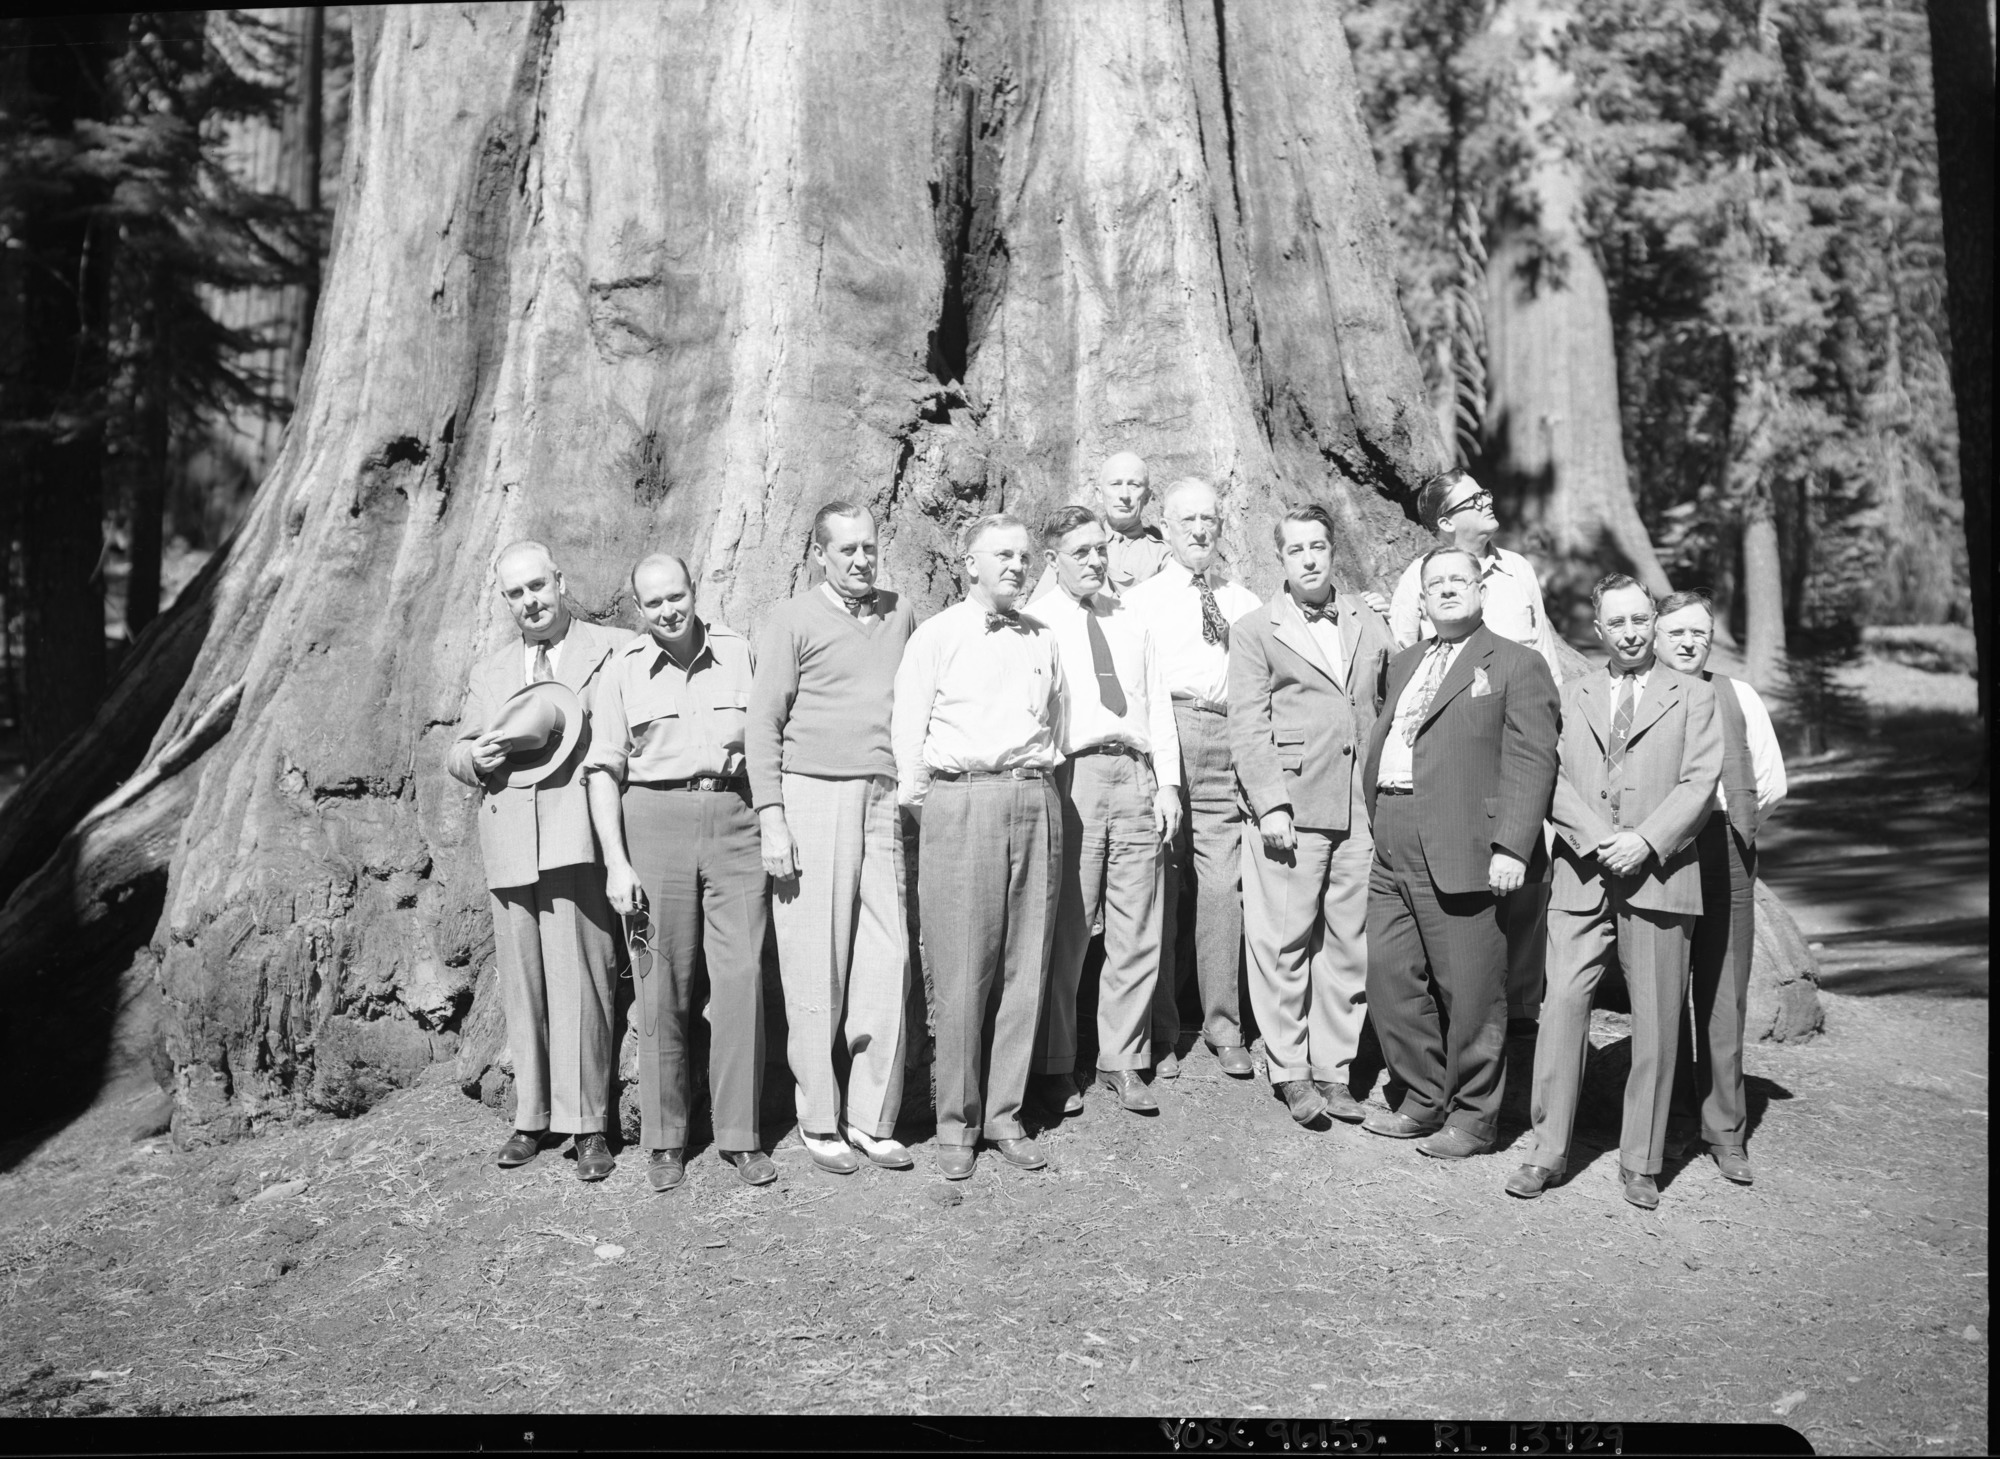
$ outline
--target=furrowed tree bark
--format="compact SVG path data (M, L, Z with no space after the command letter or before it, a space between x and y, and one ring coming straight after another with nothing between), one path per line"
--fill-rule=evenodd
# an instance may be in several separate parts
M1958 423L1960 475L1978 665L1979 714L1991 729L1992 534L1992 358L1994 231L1994 50L1990 14L1985 0L1927 0L1944 237L1951 376ZM1990 742L1983 742L1982 767L1990 766Z
M1657 595L1670 590L1633 497L1623 447L1615 347L1606 282L1581 228L1582 187L1579 167L1550 125L1574 85L1557 58L1569 10L1542 0L1511 0L1498 11L1494 29L1521 36L1528 125L1538 133L1529 184L1535 215L1502 227L1487 268L1488 399L1484 440L1484 472L1502 503L1502 512L1553 567L1555 592L1576 598L1605 570L1627 570Z

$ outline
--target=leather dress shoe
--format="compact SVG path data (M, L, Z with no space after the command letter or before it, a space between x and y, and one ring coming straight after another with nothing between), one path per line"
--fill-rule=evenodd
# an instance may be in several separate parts
M533 1160L541 1149L545 1131L515 1130L497 1152L497 1164L502 1168L516 1168Z
M589 1132L576 1135L574 1142L578 1178L587 1182L601 1181L615 1170L616 1164L609 1151L605 1136L600 1132Z
M1365 1120L1369 1112L1366 1106L1354 1097L1350 1089L1344 1082L1336 1081L1331 1082L1314 1080L1313 1085L1326 1102L1328 1114L1333 1118L1349 1124L1359 1124Z
M1544 1190L1559 1183L1563 1173L1534 1163L1521 1165L1506 1181L1505 1190L1509 1195L1524 1199L1532 1199L1540 1196Z
M1621 1165L1618 1172L1624 1200L1637 1207L1650 1210L1659 1205L1659 1195L1653 1175L1633 1171Z
M1293 1120L1303 1126L1309 1126L1326 1117L1328 1111L1326 1102L1311 1080L1289 1080L1279 1082L1273 1086L1274 1091L1283 1099Z
M849 1144L864 1153L872 1163L881 1168L904 1170L913 1168L914 1160L908 1148L894 1138L879 1138L868 1135L850 1124L844 1131Z
M1154 1068L1156 1078L1167 1080L1177 1079L1180 1072L1180 1062L1177 1054L1170 1051L1163 1054L1156 1060Z
M1424 1123L1399 1111L1375 1110L1368 1113L1362 1123L1362 1128L1370 1133L1397 1139L1413 1139L1433 1134L1440 1129L1439 1123Z
M1059 1119L1081 1114L1084 1107L1083 1097L1071 1073L1038 1075L1034 1082L1034 1099L1050 1117Z
M1718 1170L1727 1180L1740 1185L1749 1185L1753 1183L1753 1174L1743 1147L1721 1146L1712 1146L1711 1153Z
M948 1180L964 1180L972 1175L976 1161L976 1153L974 1147L941 1145L936 1149L935 1160L940 1173Z
M1048 1163L1031 1137L1023 1136L1016 1138L994 1140L993 1145L1003 1159L1020 1168L1030 1170L1043 1168Z
M1254 1075L1254 1065L1247 1048L1240 1045L1218 1047L1211 1045L1223 1073L1233 1078L1248 1079Z
M1460 1127L1446 1125L1431 1136L1418 1141L1416 1148L1420 1154L1433 1158L1448 1160L1462 1159L1486 1153L1492 1145Z
M684 1153L681 1149L662 1149L651 1151L646 1178L655 1192L664 1192L675 1188L681 1184L685 1176Z
M830 1173L846 1175L855 1173L859 1168L859 1160L846 1142L837 1135L827 1136L813 1134L801 1130L801 1140L816 1166Z
M778 1168L768 1155L759 1150L745 1151L719 1151L721 1158L733 1166L739 1179L747 1185L758 1186L769 1184L777 1180Z
M1124 1109L1136 1113L1155 1114L1159 1111L1157 1101L1135 1070L1104 1071L1100 1069L1097 1073L1097 1085L1116 1095Z
M1663 1153L1666 1160L1677 1161L1685 1158L1698 1141L1698 1131L1686 1126L1670 1124L1664 1135Z

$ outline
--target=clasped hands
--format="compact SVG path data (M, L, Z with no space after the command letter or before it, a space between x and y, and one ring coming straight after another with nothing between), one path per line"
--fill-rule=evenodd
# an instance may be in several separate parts
M1635 875L1645 863L1653 848L1637 831L1625 830L1616 832L1602 839L1594 850L1600 865L1609 873L1619 876Z

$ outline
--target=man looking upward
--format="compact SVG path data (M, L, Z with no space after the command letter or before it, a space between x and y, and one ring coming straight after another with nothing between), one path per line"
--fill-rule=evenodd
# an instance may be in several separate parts
M1162 500L1162 514L1170 559L1154 576L1133 586L1123 597L1152 633L1173 704L1181 761L1182 824L1170 851L1164 898L1161 972L1155 991L1152 1041L1161 1078L1178 1074L1179 985L1197 979L1203 1014L1203 1036L1228 1076L1249 1079L1255 1071L1244 1041L1237 993L1242 954L1241 859L1242 819L1228 737L1229 624L1260 606L1255 594L1228 579L1216 563L1222 526L1218 495L1206 481L1189 476L1173 483Z
M1096 1080L1132 1112L1156 1112L1156 1100L1139 1076L1154 1063L1149 1038L1160 951L1163 843L1170 841L1180 821L1178 741L1171 702L1150 634L1130 609L1105 590L1107 532L1088 507L1070 506L1055 511L1042 530L1043 554L1058 590L1039 599L1031 612L1053 630L1071 689L1063 748L1067 760L1056 776L1063 817L1061 888L1046 998L1037 1039L1035 1070L1044 1082L1043 1103L1067 1113L1081 1107L1073 1076L1078 1043L1076 1004L1081 973L1093 926L1103 925L1104 957L1097 1008Z
M825 577L818 587L775 608L759 635L745 746L753 802L760 820L764 867L770 878L801 1138L819 1167L841 1175L858 1170L856 1147L879 1167L908 1169L912 1157L893 1135L902 1095L908 951L890 713L896 671L915 622L914 609L896 593L876 587L877 525L868 509L838 500L821 508L813 522L811 556ZM848 1066L845 1097L836 1070L838 1048Z

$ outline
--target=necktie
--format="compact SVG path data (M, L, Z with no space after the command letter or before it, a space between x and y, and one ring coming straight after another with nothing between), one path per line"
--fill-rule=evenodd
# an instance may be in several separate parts
M1220 611L1213 589L1205 572L1193 574L1193 581L1199 592L1202 617L1202 632L1205 643L1218 645L1226 644L1228 626Z
M1113 715L1121 718L1127 713L1127 702L1118 677L1108 641L1104 633L1091 600L1082 603L1100 699L1104 707Z
M1619 807L1622 787L1622 766L1636 706L1636 677L1629 674L1617 675L1614 712L1605 757L1605 766L1609 805L1615 821Z
M552 681L554 677L547 644L538 641L535 648L532 677L531 682L545 682Z
M1300 604L1300 611L1308 623L1324 621L1338 625L1339 611L1334 600L1330 598L1325 604L1317 606Z
M1013 610L989 612L986 616L986 631L990 633L1006 628L1021 632L1027 632L1018 612Z
M1413 745L1428 710L1440 687L1449 653L1449 646L1442 640L1437 640L1435 645L1426 656L1425 677L1419 691L1419 696L1403 727L1403 737L1406 744Z

